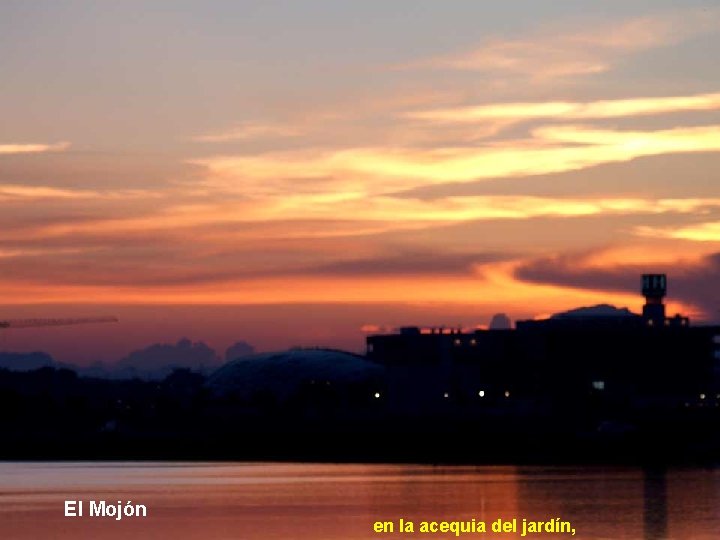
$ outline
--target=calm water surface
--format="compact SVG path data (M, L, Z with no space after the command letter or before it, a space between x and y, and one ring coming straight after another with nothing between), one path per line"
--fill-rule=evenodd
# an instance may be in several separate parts
M246 463L131 463L0 463L0 539L136 539L149 538L196 539L305 539L455 538L449 534L373 534L374 521L469 520L523 519L545 520L557 517L572 522L578 539L720 539L720 471L696 469L646 473L639 469L548 467L451 467L400 465L269 464ZM148 507L147 519L87 518L87 500L142 503ZM64 518L64 500L77 498L86 501L85 518ZM460 538L520 538L518 534L464 535ZM525 538L567 538L571 536L547 534Z

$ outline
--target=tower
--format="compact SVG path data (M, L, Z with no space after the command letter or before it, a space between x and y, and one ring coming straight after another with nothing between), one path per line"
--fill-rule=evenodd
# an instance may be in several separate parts
M642 274L642 292L646 301L643 307L643 317L648 326L662 326L665 322L666 315L663 300L667 291L666 286L667 279L665 274Z

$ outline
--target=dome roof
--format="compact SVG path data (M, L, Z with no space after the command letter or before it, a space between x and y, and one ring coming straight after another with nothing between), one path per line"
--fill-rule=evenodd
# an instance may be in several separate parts
M302 385L311 384L351 385L370 381L381 376L384 370L382 366L369 361L359 355L341 351L326 349L294 349L289 351L249 355L228 363L216 371L207 381L207 386L217 395L233 395L245 398L249 398L259 393L270 393L280 399L286 399L295 393Z

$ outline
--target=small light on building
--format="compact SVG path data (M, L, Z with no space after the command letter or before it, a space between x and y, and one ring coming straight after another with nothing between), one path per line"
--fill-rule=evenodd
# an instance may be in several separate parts
M701 400L704 400L706 397L707 396L703 393L702 392L699 396Z
M462 342L461 341L460 339L455 339L454 342L455 346L460 346Z
M592 384L593 389L601 391L605 389L605 382L601 380L597 380L599 381L593 381Z
M375 398L378 399L380 398L381 394L379 392L375 392L374 395Z
M470 341L470 345L473 346L475 346L477 342L476 341L475 339L471 339Z
M506 390L504 393L504 396L507 398L511 397L510 396L510 392Z
M478 396L482 398L483 397L485 396L485 392L484 390L480 390L478 393Z
M449 393L447 392L446 391L443 395L444 398L449 398Z

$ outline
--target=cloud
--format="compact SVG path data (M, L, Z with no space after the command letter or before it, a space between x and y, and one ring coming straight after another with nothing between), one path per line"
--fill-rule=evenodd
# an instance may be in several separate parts
M14 259L50 255L54 256L72 254L77 254L83 251L79 248L48 248L50 249L34 248L8 249L0 248L0 264L2 264L2 259Z
M0 144L0 155L5 154L39 153L63 151L70 147L70 142L58 142L60 143L48 144Z
M403 67L492 72L496 74L528 76L535 79L553 79L603 73L610 70L619 57L681 42L692 36L716 30L720 25L720 11L716 9L693 10L687 9L650 16L638 17L623 21L608 21L600 24L587 21L577 21L584 27L570 30L556 27L543 29L526 38L512 39L492 38L472 50L413 62Z
M567 287L601 290L611 290L625 292L631 292L637 289L636 284L641 273L636 268L618 265L614 267L589 265L587 260L588 254L582 253L574 253L538 258L524 263L516 268L514 275L517 279L528 282L557 285Z
M194 142L219 143L265 138L297 137L302 135L302 131L296 127L285 124L253 123L246 123L224 131L199 135L192 137Z
M312 275L354 276L422 275L466 275L475 273L475 267L490 262L506 260L512 256L507 254L491 253L440 253L407 252L384 256L380 256L369 258L343 259L323 265L319 265L308 269Z
M585 126L561 125L563 126L544 126L536 128L533 133L538 139L548 142L554 142L585 145L601 149L605 148L625 152L633 157L671 153L716 151L720 150L720 125L715 125L691 127L679 127L670 129L651 131L641 131L598 129ZM608 160L613 158L609 155Z
M720 206L720 199L654 199L632 198L564 198L498 195L494 196L479 196L449 197L426 200L377 197L372 199L305 208L300 205L296 208L284 205L284 211L299 218L312 216L329 218L339 211L351 213L356 219L377 220L391 220L421 223L452 223L483 220L526 219L541 217L575 217L597 215L692 213Z
M500 305L504 311L511 313L534 311L539 304L546 310L572 307L586 301L610 301L618 296L574 290L564 287L523 283L513 279L507 262L486 264L480 274L452 275L443 274L423 275L332 276L328 275L312 276L296 275L290 280L287 275L237 279L230 281L184 284L166 286L126 284L101 285L85 282L81 284L26 280L5 280L1 288L5 304L60 303L73 303L86 298L95 303L146 304L283 304L305 302L320 304L337 303L368 304L380 302L422 304L431 310L433 304L475 305L478 309L489 305L494 313ZM144 265L134 268L125 268L124 272L142 273Z
M720 221L714 221L712 222L698 223L674 228L641 226L635 229L636 234L641 236L672 239L679 240L685 240L697 242L720 242Z
M367 323L360 326L360 331L365 334L382 334L395 332L397 329L391 326L374 324L371 323Z
M57 199L89 199L99 197L99 192L88 190L82 190L64 189L45 186L5 185L0 184L0 200L46 199L54 198Z
M250 198L291 196L301 194L309 201L337 203L366 196L385 195L426 185L476 181L489 178L527 176L576 170L606 163L625 162L638 157L687 152L720 151L720 125L639 131L603 129L577 125L546 125L532 130L530 139L510 140L474 146L435 148L406 148L386 147L276 152L247 156L221 156L192 160L193 164L207 167L205 186L210 189L237 193Z
M720 93L708 93L687 96L649 97L579 102L556 101L552 102L534 102L502 103L408 112L403 115L409 118L433 122L450 123L470 123L492 121L504 121L506 126L510 123L538 119L553 119L569 120L615 118L673 113L677 112L711 110L720 108Z
M434 225L486 220L517 220L541 217L576 217L598 215L651 214L677 213L690 214L720 207L720 199L582 198L565 198L501 195L437 198L428 200L390 197L357 198L343 201L326 201L307 199L300 196L287 200L268 199L264 201L217 203L203 205L191 209L183 207L169 207L154 214L135 218L90 219L41 225L25 230L15 231L10 238L23 239L61 237L68 235L134 233L145 234L151 231L177 231L217 225L244 224L261 227L268 221L287 220L286 227L262 233L264 238L293 238L347 236L362 234L374 234L394 230L416 229ZM333 229L339 215L352 216L337 230ZM252 228L247 231L247 238L256 237L260 232ZM293 230L293 221L299 222L297 231Z
M708 254L698 259L678 259L671 261L651 263L625 263L617 260L614 265L597 266L591 263L596 254L570 254L536 259L520 265L515 272L515 277L520 280L533 283L592 290L626 292L640 294L640 277L642 273L659 272L668 274L669 311L683 310L701 318L717 320L719 315L720 289L716 286L720 278L720 253Z
M211 247L188 252L177 244L177 239L168 239L168 246L137 251L123 246L111 249L111 242L103 249L0 249L0 270L7 279L42 280L47 274L47 265L52 263L54 283L69 285L124 285L162 288L220 283L267 278L288 277L370 278L375 279L391 276L474 276L484 264L512 258L508 253L479 252L473 253L436 251L413 251L394 249L386 252L365 254L362 246L356 246L353 257L332 247L314 250L297 242L292 250L286 246L265 245L263 250L246 247L240 252L233 251L232 241L216 241ZM284 265L272 264L273 260L283 260ZM93 268L92 275L87 275L86 268ZM296 253L301 247L305 253Z
M103 191L79 189L70 189L58 188L47 186L34 186L15 184L0 184L0 200L10 201L15 200L19 201L44 199L123 199L160 197L161 193L147 190L113 190Z

